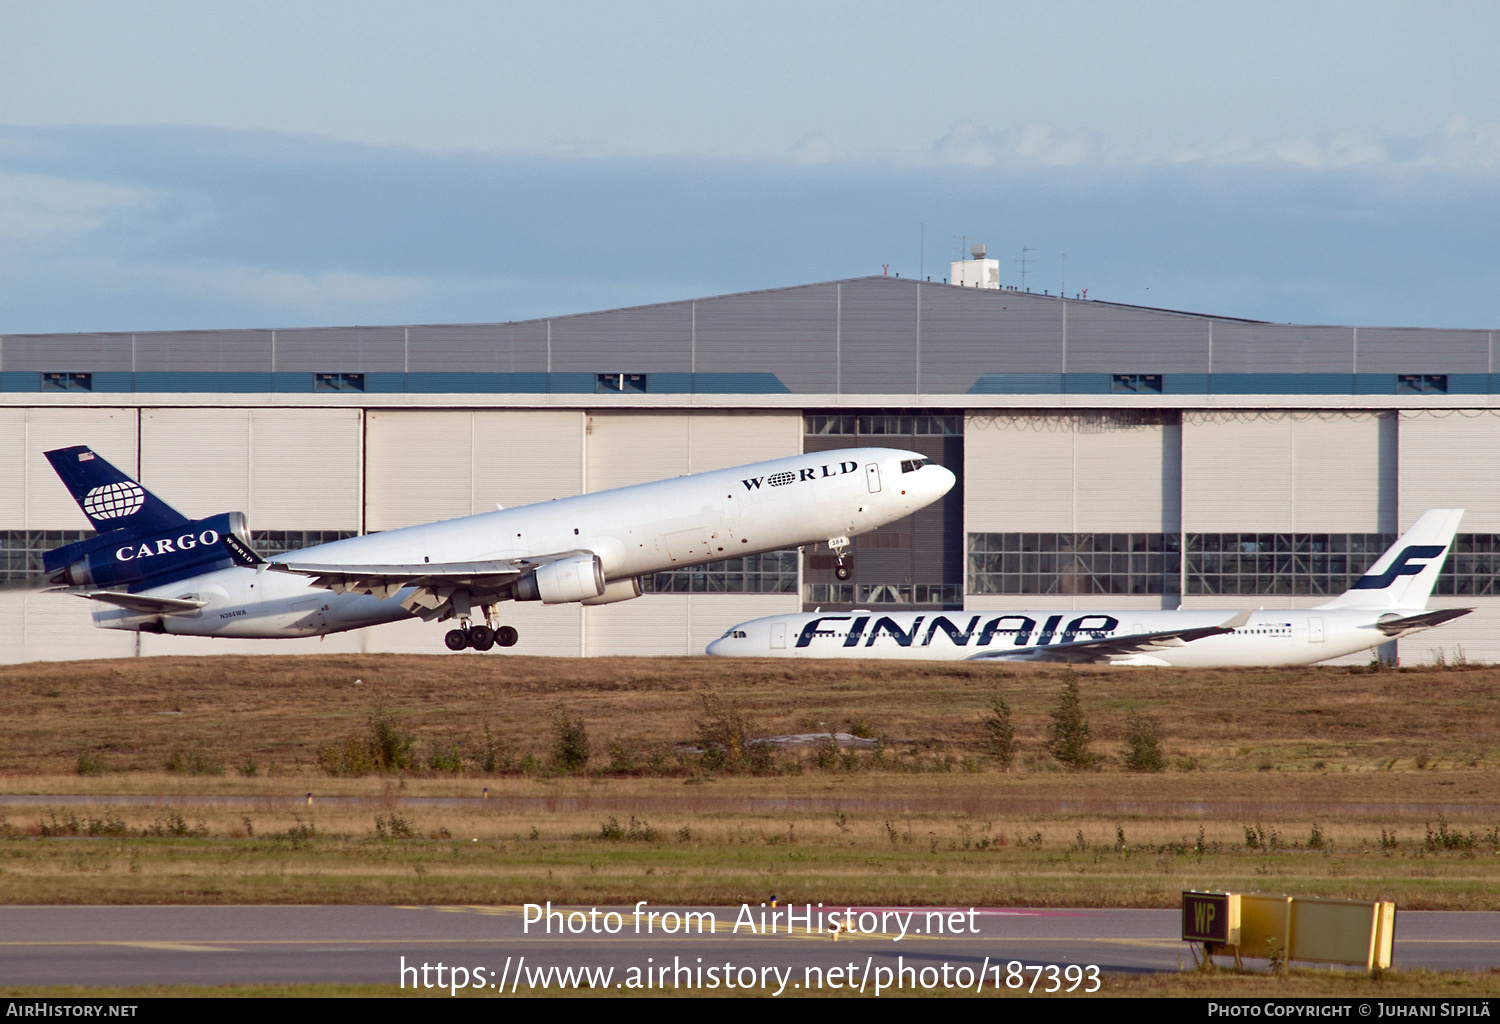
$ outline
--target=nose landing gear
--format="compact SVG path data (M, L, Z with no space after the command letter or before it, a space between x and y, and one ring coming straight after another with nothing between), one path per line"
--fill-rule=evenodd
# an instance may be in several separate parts
M846 536L830 538L827 542L829 548L835 555L837 562L835 573L836 578L842 581L849 579L852 574L851 570L844 562L845 553L850 545L850 539Z

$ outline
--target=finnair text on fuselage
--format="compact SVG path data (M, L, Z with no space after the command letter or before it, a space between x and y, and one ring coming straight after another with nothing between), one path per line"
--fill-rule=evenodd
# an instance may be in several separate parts
M1429 509L1349 590L1311 609L1144 610L907 612L862 610L773 616L738 624L706 648L709 654L721 656L999 660L1189 666L1193 667L1310 664L1374 648L1392 639L1457 618L1470 610L1425 608L1462 516L1462 510Z

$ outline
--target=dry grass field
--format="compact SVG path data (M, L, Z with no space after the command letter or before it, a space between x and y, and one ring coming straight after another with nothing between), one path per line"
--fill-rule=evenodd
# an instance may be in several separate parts
M1401 907L1500 908L1500 669L1079 670L1076 677L1099 761L1094 771L1068 771L1046 751L1051 710L1070 675L1058 668L930 664L480 657L331 656L50 663L0 667L0 900L8 902L659 902L736 903L777 893L787 901L1173 907L1182 888L1237 888L1396 899ZM851 751L805 746L706 761L702 744L731 719L744 738L834 730L879 738L879 745ZM1155 716L1166 770L1125 771L1127 715ZM1017 751L1010 771L998 770L983 723L998 692L1011 707ZM373 715L410 763L398 771L367 770Z

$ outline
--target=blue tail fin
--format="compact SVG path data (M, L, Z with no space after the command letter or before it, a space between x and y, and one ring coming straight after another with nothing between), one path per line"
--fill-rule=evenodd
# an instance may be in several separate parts
M96 531L101 534L124 530L132 534L142 534L186 525L190 520L147 490L120 470L84 445L45 452L45 455Z
M44 453L100 536L46 551L43 562L50 583L61 586L139 590L234 566L255 566L264 561L252 549L244 517L240 512L222 513L202 520L190 520L88 448L79 446Z

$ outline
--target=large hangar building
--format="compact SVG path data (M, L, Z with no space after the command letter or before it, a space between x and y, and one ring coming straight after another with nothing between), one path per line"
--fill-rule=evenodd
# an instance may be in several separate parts
M855 542L852 579L836 580L829 551L778 552L657 575L639 600L601 607L508 605L504 619L522 631L516 654L695 654L736 621L782 611L861 607L960 609L1310 606L1342 590L1427 507L1468 509L1434 605L1477 607L1476 614L1399 643L1402 661L1500 660L1500 389L1494 331L1272 324L1001 288L985 261L967 261L952 276L975 287L872 277L513 323L311 329L5 336L0 342L0 565L11 578L39 570L42 550L82 536L83 519L41 454L50 448L87 443L192 517L242 509L264 554L342 537L804 452L873 443L916 449L956 471L961 482L943 503ZM218 641L95 630L89 604L71 596L0 594L0 661L256 651L442 651L443 627L412 622L308 641Z

